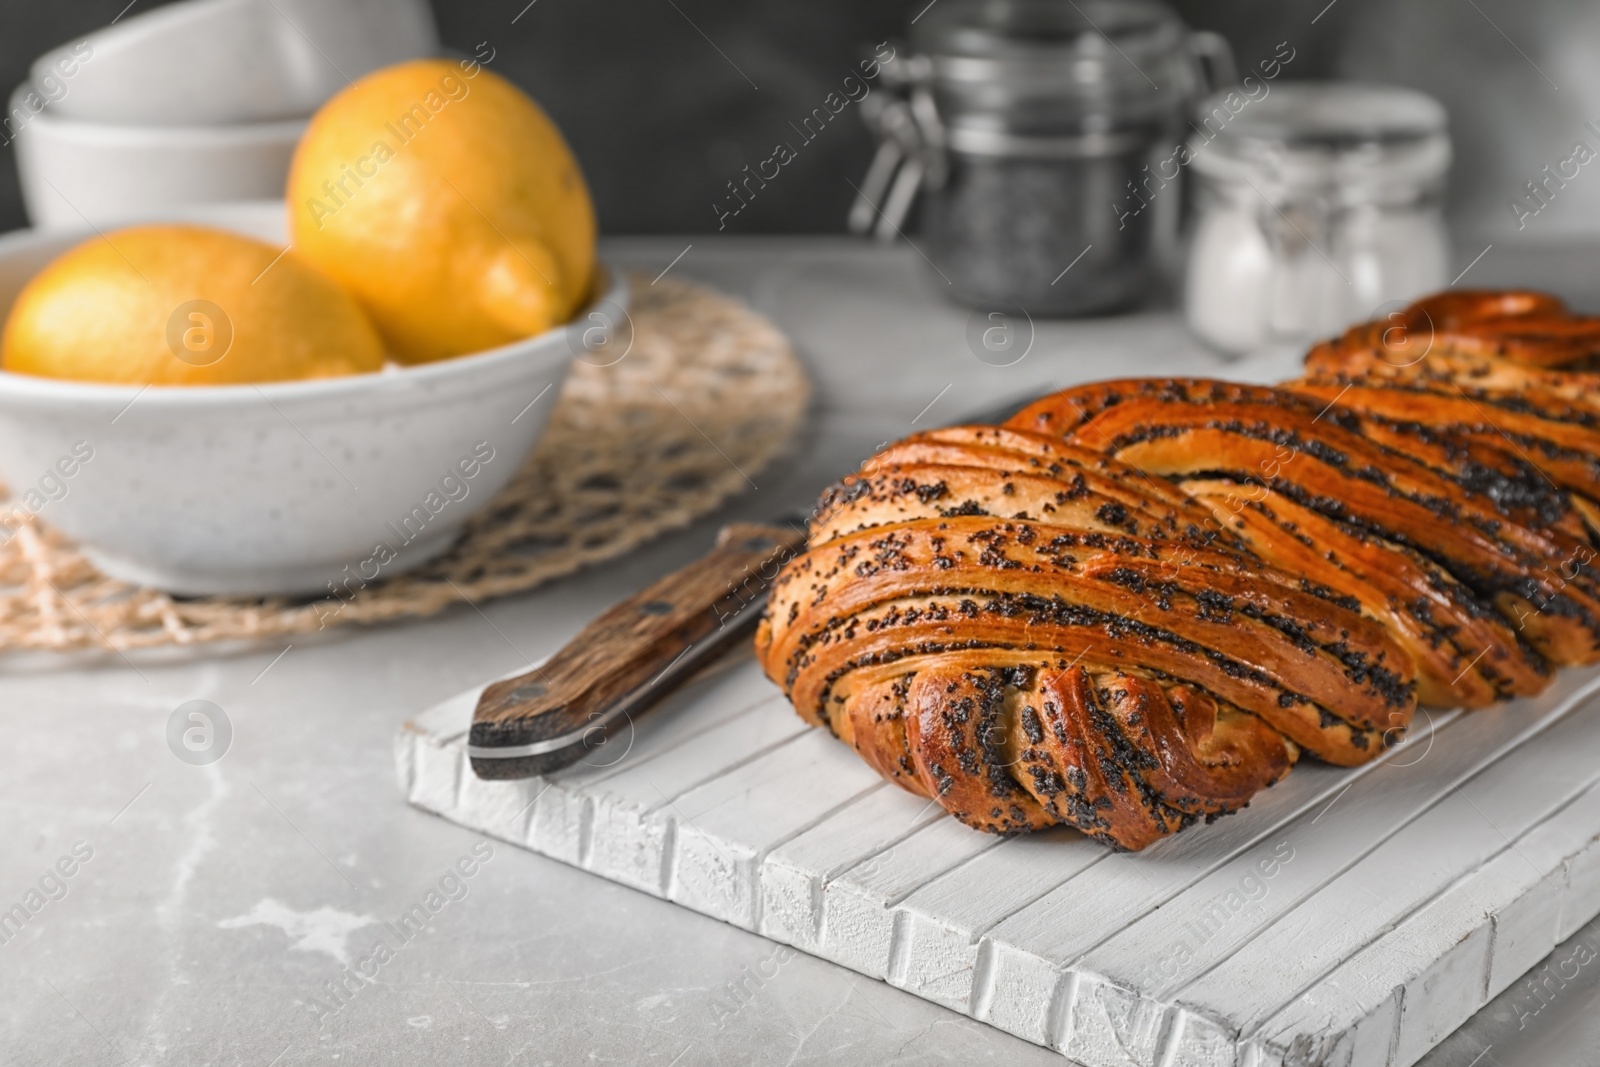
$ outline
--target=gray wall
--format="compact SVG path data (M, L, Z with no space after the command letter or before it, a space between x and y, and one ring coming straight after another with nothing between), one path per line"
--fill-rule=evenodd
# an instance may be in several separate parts
M768 0L555 0L433 1L446 45L469 53L486 41L496 55L490 67L527 88L562 125L585 167L607 232L695 232L717 229L712 203L745 163L764 158L791 120L817 106L870 44L897 35L926 0L831 0L803 3ZM1592 0L1333 0L1182 0L1175 5L1192 25L1226 34L1245 64L1271 53L1278 41L1289 41L1298 53L1286 76L1302 78L1343 75L1408 84L1437 94L1450 106L1458 153L1451 208L1459 229L1473 236L1563 238L1600 233L1600 166L1585 167L1519 232L1506 201L1545 166L1569 157L1578 138L1600 151L1600 136L1583 128L1588 119L1600 124L1600 4ZM831 125L728 229L733 232L837 232L871 148L857 121ZM7 89L21 80L29 60L45 49L110 21L128 0L0 0L0 82ZM0 150L0 230L24 224L9 147ZM136 0L127 18L158 5L154 0Z

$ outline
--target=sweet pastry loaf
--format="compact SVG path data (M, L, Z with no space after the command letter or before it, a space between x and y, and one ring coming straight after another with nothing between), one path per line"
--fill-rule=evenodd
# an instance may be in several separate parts
M1198 820L1237 810L1305 755L1347 766L1373 759L1407 727L1416 704L1476 707L1543 689L1555 666L1600 661L1600 581L1591 565L1600 509L1600 411L1576 379L1600 353L1600 330L1540 294L1445 294L1406 309L1407 323L1431 322L1438 365L1398 368L1378 323L1314 350L1306 379L1271 388L1199 379L1124 380L1081 386L1040 399L1001 427L964 426L923 433L888 447L822 497L806 549L778 575L756 644L762 664L806 720L828 727L890 781L935 800L969 826L1000 833L1066 823L1119 848L1139 849Z
M1022 431L973 426L934 431L894 445L826 495L813 522L811 546L780 573L756 644L763 663L807 720L827 726L887 778L937 801L971 826L1004 833L1066 822L1122 847L1139 848L1199 818L1232 811L1286 772L1302 748L1337 763L1362 763L1381 748L1384 732L1405 727L1414 707L1411 661L1374 621L1362 618L1345 597L1311 587L1253 557L1199 505L1162 481L1095 452Z

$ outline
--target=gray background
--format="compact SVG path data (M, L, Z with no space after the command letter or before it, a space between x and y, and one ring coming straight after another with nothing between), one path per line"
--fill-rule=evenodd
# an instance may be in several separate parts
M744 164L765 157L791 120L815 107L873 42L898 36L927 0L829 0L804 4L771 0L540 0L434 1L445 45L469 53L484 41L495 51L491 68L523 85L554 115L577 151L599 204L602 227L609 233L694 233L717 228L711 204ZM1465 235L1560 240L1600 233L1600 180L1586 170L1518 234L1506 201L1545 165L1566 157L1579 136L1600 150L1600 137L1583 130L1583 122L1600 118L1600 5L1589 0L1279 0L1181 0L1174 5L1191 25L1224 33L1245 65L1269 54L1283 40L1298 52L1285 77L1353 76L1405 84L1435 93L1449 105L1458 153L1450 204L1456 228ZM784 179L728 224L736 232L841 232L854 181L863 173L872 148L857 120L835 123L784 172ZM76 0L69 4L0 1L0 83L9 90L38 53L112 20L128 0ZM0 230L25 225L9 147L0 152ZM156 0L136 0L126 18L158 6Z

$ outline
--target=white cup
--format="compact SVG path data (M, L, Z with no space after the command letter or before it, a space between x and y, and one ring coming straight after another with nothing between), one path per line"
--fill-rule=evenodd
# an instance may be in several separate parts
M100 227L155 211L206 202L281 198L295 145L316 108L351 81L375 69L438 51L437 35L427 0L188 0L128 19L46 53L33 64L31 77L12 95L2 137L15 139L23 199L31 221L40 228Z
M107 123L186 126L261 122L308 116L336 91L374 69L419 56L436 54L440 44L426 0L188 0L136 16L48 52L32 65L31 80L41 88L61 87L48 107L58 118Z
M33 225L46 229L100 228L161 209L217 201L274 199L282 196L293 151L307 124L305 119L212 126L131 125L83 121L58 117L51 104L27 118L15 135L16 157L24 203ZM11 96L12 116L27 112L27 82Z

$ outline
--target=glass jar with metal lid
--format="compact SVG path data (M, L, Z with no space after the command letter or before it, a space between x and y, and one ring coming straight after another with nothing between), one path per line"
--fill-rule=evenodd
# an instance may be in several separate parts
M1210 345L1235 354L1281 346L1298 349L1355 321L1377 317L1386 303L1411 300L1448 282L1448 241L1442 214L1442 187L1451 156L1444 108L1431 97L1406 89L1366 84L1301 82L1275 85L1268 95L1232 110L1221 95L1205 101L1188 148L1199 179L1198 216L1189 256L1184 303L1190 328Z
M1031 314L1068 315L1112 310L1136 303L1154 288L1163 256L1170 255L1180 197L1169 181L1153 203L1147 194L1149 167L1185 136L1185 110L1207 86L1232 81L1232 59L1221 37L1190 33L1171 10L1152 0L941 0L913 24L912 54L885 67L886 86L899 88L863 111L882 143L851 218L854 229L896 234L920 185L923 249L954 300L974 306L1021 305Z

